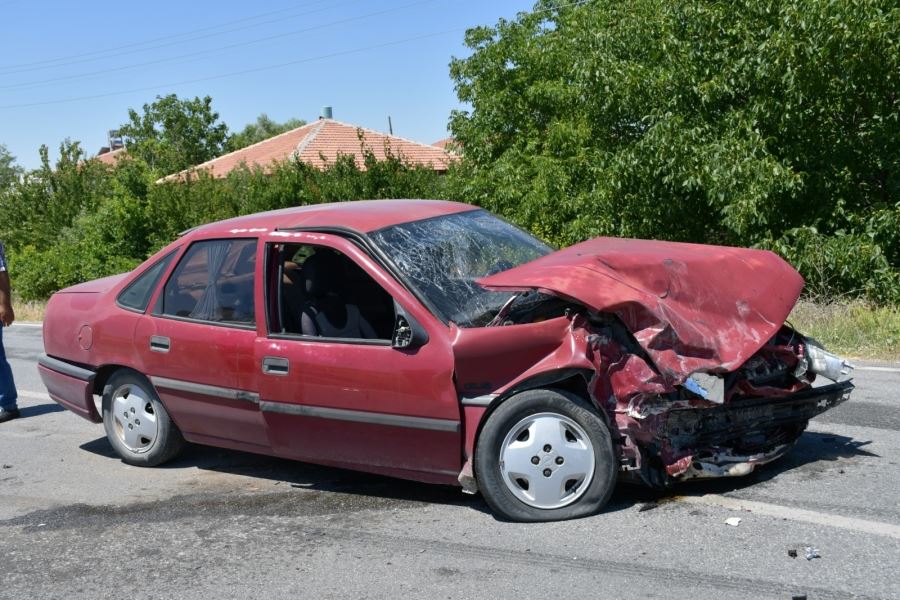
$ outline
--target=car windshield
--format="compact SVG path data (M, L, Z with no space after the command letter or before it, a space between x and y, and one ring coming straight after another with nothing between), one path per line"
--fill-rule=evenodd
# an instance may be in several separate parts
M508 292L494 292L486 290L475 283L477 279L515 267L550 253L553 249L527 233L483 210L477 210L396 225L371 233L370 237L390 258L409 282L439 313L439 317L465 327L483 326L492 319L512 295Z

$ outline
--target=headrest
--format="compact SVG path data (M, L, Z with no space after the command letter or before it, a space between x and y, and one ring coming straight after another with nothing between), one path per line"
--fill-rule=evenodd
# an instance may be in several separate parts
M339 285L341 272L338 257L328 252L318 251L303 262L303 277L305 281L305 292L311 296L323 296L329 293L337 291Z

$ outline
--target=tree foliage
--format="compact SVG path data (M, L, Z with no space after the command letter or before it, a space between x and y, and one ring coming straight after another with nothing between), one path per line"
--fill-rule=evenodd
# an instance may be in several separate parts
M0 239L6 243L18 291L23 298L42 298L63 286L130 268L188 227L241 214L319 202L388 197L456 198L485 206L560 246L603 234L773 248L801 270L812 294L864 296L876 301L900 303L900 11L891 0L826 1L822 0L675 1L541 0L532 12L466 33L471 54L450 64L458 96L469 108L451 114L451 129L464 158L446 177L393 156L380 162L369 152L363 170L348 156L321 170L299 162L285 162L268 172L244 166L217 180L202 172L181 183L155 184L158 178L299 125L297 121L277 124L264 115L231 138L208 97L183 100L171 94L132 112L123 129L130 155L111 168L85 158L78 143L64 142L54 165L42 147L40 168L21 174L1 150L0 161L15 172L0 189Z
M5 242L17 295L25 300L44 299L58 289L83 281L130 270L185 229L208 222L254 212L317 203L358 199L401 197L440 197L445 181L430 168L411 165L389 153L387 160L378 161L373 153L367 150L364 169L357 166L353 156L342 156L323 170L298 161L287 161L265 172L259 168L240 167L223 179L215 179L205 172L193 175L187 181L156 184L158 171L139 158L120 159L113 168L85 157L78 143L66 142L60 146L60 158L52 165L46 148L41 149L42 166L25 174L6 191L0 191L0 239Z
M0 191L5 190L15 182L21 174L22 170L16 163L16 159L8 150L5 145L0 144Z
M238 150L250 145L270 138L274 136L300 127L306 124L304 120L292 118L282 123L279 123L269 118L267 114L263 113L257 117L256 122L247 124L242 130L230 136L226 143L226 150L230 152Z
M158 96L154 102L143 105L142 114L129 108L129 122L119 127L121 135L125 138L129 154L142 160L152 169L161 174L171 174L214 158L223 153L228 139L228 128L219 118L219 114L212 110L212 97L180 99L174 94Z
M582 5L546 0L514 20L469 30L465 37L472 56L452 61L451 70L459 98L471 108L453 113L450 128L465 153L464 176L456 179L458 194L504 214L560 245L603 234L773 247L800 266L807 278L834 292L864 292L879 300L900 299L897 271L900 261L900 12L893 1L752 0L737 3L720 0L678 2L594 0Z

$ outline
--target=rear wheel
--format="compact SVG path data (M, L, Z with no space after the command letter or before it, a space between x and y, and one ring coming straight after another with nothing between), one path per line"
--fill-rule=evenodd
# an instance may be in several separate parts
M180 431L170 418L149 381L142 375L132 370L125 369L115 372L104 387L102 404L104 428L111 445L126 463L139 466L156 466L174 458L181 450L185 443Z
M518 521L552 521L581 517L596 513L606 504L614 488L617 470L611 438L607 425L589 404L579 397L563 391L539 389L527 391L508 399L491 414L480 435L475 456L475 470L479 488L491 508L502 517Z

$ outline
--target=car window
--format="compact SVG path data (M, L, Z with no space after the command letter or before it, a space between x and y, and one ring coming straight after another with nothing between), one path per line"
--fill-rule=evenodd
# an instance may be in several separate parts
M272 307L274 313L270 319L274 333L299 335L312 338L388 341L392 339L395 318L393 298L363 269L348 257L330 248L312 245L286 244L272 246L269 250L279 268L271 271L273 277L279 278L267 287L278 300Z
M254 286L256 255L256 239L230 239L195 242L188 250L178 264L165 286L161 314L218 323L255 324L254 295Z
M161 278L176 253L173 251L158 261L138 277L121 292L117 298L118 303L125 307L141 311L145 311L148 305L149 301Z

